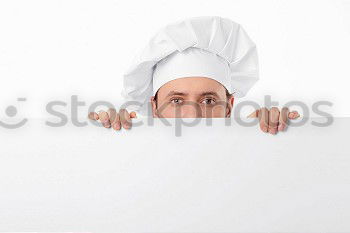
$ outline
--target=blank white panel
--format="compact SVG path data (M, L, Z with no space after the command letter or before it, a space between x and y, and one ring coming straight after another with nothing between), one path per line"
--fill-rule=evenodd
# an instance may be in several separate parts
M223 119L214 119L213 126L209 127L202 121L194 127L182 127L182 136L175 136L175 119L170 121L173 126L165 126L158 118L153 126L145 125L118 132L90 125L80 128L69 125L59 128L52 128L45 125L45 119L29 121L28 125L16 130L0 130L0 231L90 231L123 232L137 231L148 232L350 232L350 154L348 135L350 128L350 118L337 118L331 126L322 128L311 125L312 121L323 121L319 119L310 119L303 127L293 127L275 136L262 133L257 127L242 127L232 118L232 125L225 127ZM137 120L145 122L145 118Z

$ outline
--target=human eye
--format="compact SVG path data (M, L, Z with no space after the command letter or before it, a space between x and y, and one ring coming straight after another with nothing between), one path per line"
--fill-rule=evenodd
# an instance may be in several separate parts
M174 98L169 101L174 104L179 104L183 103L183 100L179 98Z
M215 104L216 100L215 102L215 99L211 98L204 98L206 99L202 100L201 104L202 102L202 104L211 105Z

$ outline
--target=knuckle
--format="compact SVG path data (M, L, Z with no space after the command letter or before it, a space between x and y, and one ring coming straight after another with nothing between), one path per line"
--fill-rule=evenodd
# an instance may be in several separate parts
M261 107L261 111L268 111L267 107L263 107L262 109Z
M109 115L115 115L116 111L112 109L109 109L108 112Z
M109 110L109 112L108 113L110 118L114 120L116 117L116 111L114 110Z
M279 109L276 107L272 107L270 110L271 113L276 113L274 114L279 113Z
M101 120L108 120L109 118L109 116L107 112L101 112L99 115Z

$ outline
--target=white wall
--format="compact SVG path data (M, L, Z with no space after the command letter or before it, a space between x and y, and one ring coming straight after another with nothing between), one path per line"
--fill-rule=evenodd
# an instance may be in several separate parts
M225 0L215 1L187 0L167 1L157 0L139 1L45 0L0 1L0 117L4 116L4 110L9 105L16 105L20 110L17 116L38 117L46 117L45 106L48 101L57 100L69 101L69 97L75 93L81 99L88 103L101 99L116 102L120 101L120 93L122 82L122 76L136 52L142 48L156 30L168 23L186 17L202 15L218 15L230 18L242 24L258 46L260 61L261 79L244 100L254 100L263 105L263 95L272 95L273 100L277 100L282 104L292 100L305 101L310 107L315 101L328 100L335 104L331 107L324 106L324 110L338 117L350 116L348 102L350 95L348 91L350 73L349 69L350 39L350 1L333 0L293 1L251 0L239 1ZM27 101L21 104L16 101L16 97L26 97ZM86 114L86 108L82 108L81 113Z
M203 120L195 127L184 127L180 137L175 137L175 121L169 121L173 126L165 126L159 120L152 126L145 125L126 131L117 132L92 126L80 128L69 126L53 129L45 125L44 121L33 121L15 133L0 134L1 145L0 150L0 231L79 232L350 232L350 151L348 143L349 119L337 119L330 127L322 128L313 126L310 121L302 127L289 128L287 132L274 136L259 132L258 127L241 127L233 120L231 126L224 126L224 119L214 119L213 126L208 128Z

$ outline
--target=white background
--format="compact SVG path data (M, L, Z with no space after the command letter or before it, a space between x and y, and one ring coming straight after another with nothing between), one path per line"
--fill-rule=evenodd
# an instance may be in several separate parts
M172 1L158 0L138 1L46 0L38 1L0 0L0 118L5 117L6 106L13 105L19 109L17 117L48 117L44 107L49 101L60 100L70 102L70 95L78 95L80 100L89 104L98 100L105 100L117 104L121 101L120 93L122 85L122 77L136 52L143 48L152 35L161 27L171 22L187 17L206 15L215 15L227 17L243 25L250 36L257 44L260 62L260 80L252 89L244 100L253 100L263 105L264 95L271 95L273 99L283 104L291 100L305 101L309 107L315 102L321 100L331 101L333 105L322 109L338 117L350 116L348 104L350 97L349 87L350 35L350 1L331 0L303 1L268 0L264 1L202 0L182 0ZM17 103L17 97L27 97L26 103ZM81 117L85 117L88 108L80 108ZM69 113L69 104L66 109L62 108L62 112Z
M4 110L11 104L18 108L18 118L31 118L26 125L16 130L0 129L0 231L95 231L124 232L128 231L243 232L349 232L350 204L349 148L348 144L349 120L337 118L330 127L318 127L308 124L274 136L262 133L257 127L223 126L223 124L209 128L203 123L198 126L185 129L181 138L173 136L174 127L159 126L134 128L129 132L117 132L92 126L79 128L71 126L55 128L46 127L44 118L49 117L44 105L53 100L69 101L72 94L88 104L101 99L119 104L123 75L135 55L158 29L168 23L187 17L205 15L217 15L230 18L243 26L257 45L260 61L261 79L244 100L255 100L262 105L265 94L282 103L292 100L305 101L310 107L315 101L328 100L335 104L328 110L338 117L350 116L349 103L350 1L234 1L230 0L172 1L93 1L85 0L56 1L50 0L34 1L0 1L0 120L8 120ZM80 108L80 118L84 118L88 112L86 106ZM17 102L18 97L28 98L26 102ZM69 113L69 105L60 111ZM214 119L215 123L223 123L223 119Z

